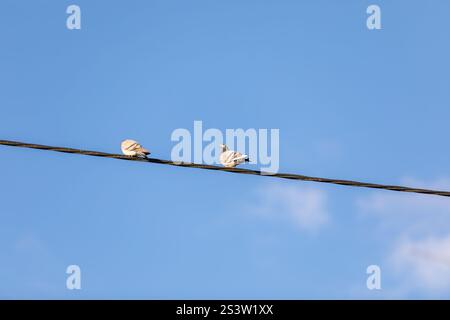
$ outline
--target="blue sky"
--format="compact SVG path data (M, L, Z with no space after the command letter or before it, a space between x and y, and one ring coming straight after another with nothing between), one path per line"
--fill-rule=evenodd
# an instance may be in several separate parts
M192 130L194 120L202 120L205 128L280 128L280 171L337 178L450 189L448 137L450 112L450 53L448 16L450 9L449 1L250 1L31 1L5 0L0 9L0 139L12 140L120 153L120 140L134 138L150 149L154 157L168 159L174 144L169 137L177 127ZM140 298L268 298L272 299L349 298L450 298L450 204L449 199L291 181L62 154L0 146L0 298ZM81 266L82 290L66 290L66 267L72 264ZM382 11L382 29L370 31L366 26L366 8L375 2ZM66 29L66 7L71 4L79 4L82 14L81 30ZM366 267L373 264L380 265L382 290L366 289Z

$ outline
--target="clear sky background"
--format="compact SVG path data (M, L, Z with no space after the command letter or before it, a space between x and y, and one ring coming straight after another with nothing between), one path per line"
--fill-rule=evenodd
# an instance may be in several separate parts
M280 171L328 177L449 189L450 47L449 0L423 1L274 1L239 0L225 1L29 1L7 0L0 4L0 139L12 140L120 153L120 140L134 138L150 149L154 157L168 159L173 145L169 137L177 127L192 130L194 120L202 120L205 128L280 128ZM450 298L450 199L205 171L0 146L0 298L268 298L283 299L318 298ZM366 26L366 6L375 3L382 9L382 30L369 31ZM82 290L66 290L66 268L73 263L82 267ZM66 29L66 7L72 3L82 7L82 30ZM373 264L381 266L381 291L366 289L366 268Z

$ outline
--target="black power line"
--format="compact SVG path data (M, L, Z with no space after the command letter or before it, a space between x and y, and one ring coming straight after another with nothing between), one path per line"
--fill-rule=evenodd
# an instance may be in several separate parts
M326 183L349 186L389 190L394 191L416 193L450 197L450 191L443 191L426 189L414 188L402 186L377 184L347 180L324 178L300 175L296 174L280 173L273 174L261 171L237 168L229 168L217 166L193 163L177 162L154 158L140 158L127 156L123 155L77 149L62 147L57 147L35 144L4 140L0 140L0 145L12 146L15 147L28 148L84 155L117 159L131 161L135 161L161 164L182 167L186 167L210 170L222 171L243 174L266 176L285 179L308 181Z

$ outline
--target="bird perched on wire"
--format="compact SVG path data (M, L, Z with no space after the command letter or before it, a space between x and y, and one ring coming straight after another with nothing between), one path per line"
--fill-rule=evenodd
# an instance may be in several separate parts
M121 146L122 153L128 156L136 157L140 157L147 158L147 155L151 154L150 153L150 151L144 148L136 141L129 139L122 141Z
M223 144L221 146L220 144L221 152L219 159L220 163L225 167L234 167L240 164L245 162L249 162L249 159L247 155L239 153L239 152L231 150L229 150L227 146Z

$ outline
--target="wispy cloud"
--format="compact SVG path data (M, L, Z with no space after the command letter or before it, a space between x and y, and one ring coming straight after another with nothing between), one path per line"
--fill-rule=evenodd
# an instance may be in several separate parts
M438 294L443 291L450 290L450 199L442 197L408 194L401 194L385 192L375 192L366 197L358 198L357 205L360 210L376 219L379 233L387 247L385 260L395 273L399 284L405 293L421 289L420 293ZM449 190L450 184L449 179L439 179L428 183L410 178L402 180L404 184L420 187Z
M376 191L367 196L357 199L357 206L359 211L379 219L380 225L385 228L390 228L395 231L401 230L403 234L406 232L418 235L432 235L439 232L446 233L450 224L450 198L444 197L425 195ZM402 180L402 184L423 188L450 190L450 181L445 179L439 179L428 183L410 178Z
M0 282L2 285L0 288L0 297L17 299L28 298L35 296L40 296L45 297L56 296L64 286L64 278L59 286L54 280L61 278L56 275L60 274L64 277L65 266L60 260L51 250L48 244L35 232L23 231L13 238L4 246L4 250L0 254L0 258L3 262L0 268ZM36 269L36 264L40 267Z
M259 189L257 193L257 199L253 207L253 211L260 216L265 218L283 220L289 223L293 223L302 230L311 231L315 231L330 221L330 216L327 207L327 196L324 190L311 187L274 183Z
M438 293L450 289L450 234L443 237L431 237L419 240L404 239L395 246L390 257L390 261L398 272L408 276L405 280L410 288L424 289L434 293Z

